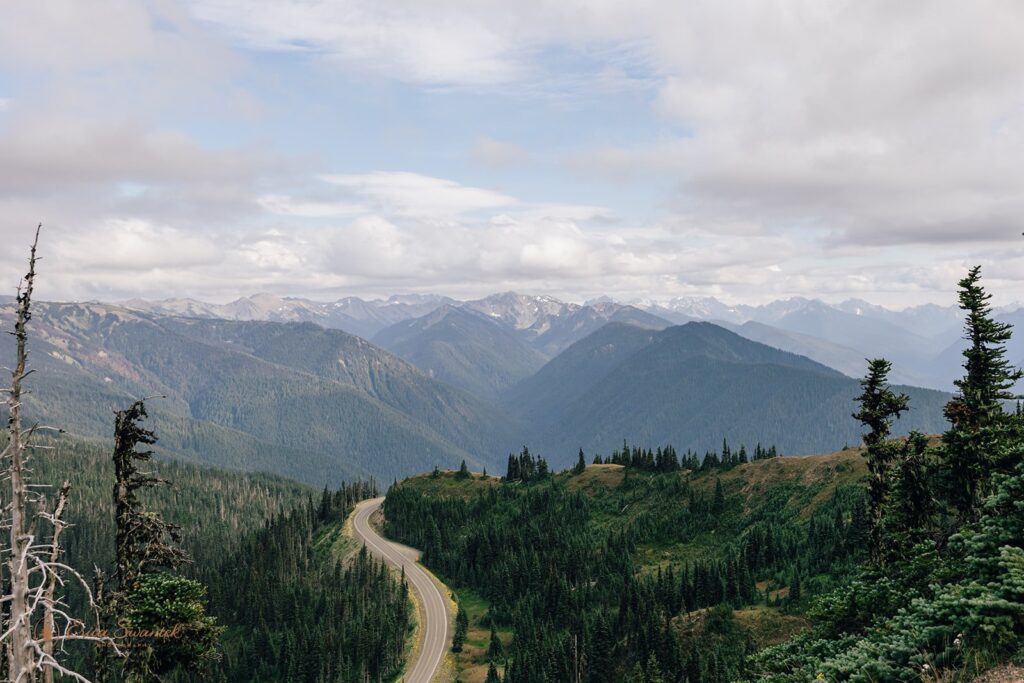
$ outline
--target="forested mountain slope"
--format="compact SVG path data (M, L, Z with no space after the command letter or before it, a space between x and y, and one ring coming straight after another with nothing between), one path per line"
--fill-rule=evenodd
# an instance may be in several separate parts
M392 676L401 668L411 612L405 587L378 562L362 555L346 566L340 561L358 550L341 536L344 522L356 501L376 493L375 484L357 482L333 492L321 491L272 475L241 473L159 459L149 469L170 483L138 494L147 509L181 528L183 546L194 561L184 570L207 586L209 610L226 629L218 647L220 659L209 662L201 680L271 682L290 680L317 683L354 683ZM62 537L65 563L90 578L95 566L112 575L115 510L112 495L114 476L110 444L82 442L65 437L38 440L32 459L33 483L54 487L68 481L72 487L66 517L71 524ZM87 648L75 647L74 669L89 673L93 659ZM70 580L73 613L86 614L83 595ZM193 681L198 673L177 672L163 680Z
M787 456L819 452L859 443L858 427L849 418L854 397L860 392L857 381L811 360L748 340L711 323L691 323L654 333L612 324L570 348L531 378L510 390L505 398L508 409L531 421L537 435L530 443L559 467L568 464L580 446L587 452L607 453L624 439L675 444L678 448L702 451L720 444L723 438L735 443L773 443ZM949 396L938 391L901 387L911 395L911 409L896 426L901 434L913 429L934 433L943 427L942 407Z
M816 594L840 583L862 557L863 457L855 450L824 456L764 459L742 464L736 451L717 454L702 468L661 447L656 453L634 448L612 457L628 465L597 464L554 475L536 473L525 480L445 473L413 477L390 489L385 505L389 535L425 549L424 562L454 588L469 611L470 635L459 663L463 681L485 683L490 660L508 683L548 680L617 681L735 681L741 672L746 651L778 642L807 627L799 600L787 598L793 590ZM492 624L501 647L486 645ZM665 679L647 676L657 667ZM526 454L515 462L536 461Z
M162 445L177 455L226 466L273 471L319 485L371 474L384 478L459 463L463 458L474 464L500 452L510 438L502 416L471 396L427 377L406 362L348 334L311 325L162 318L99 304L38 304L30 324L33 393L28 404L29 416L87 436L109 434L111 410L141 396L163 396L151 403L154 424L163 437ZM0 321L8 324L11 308L0 308ZM9 347L0 347L0 363L8 360Z

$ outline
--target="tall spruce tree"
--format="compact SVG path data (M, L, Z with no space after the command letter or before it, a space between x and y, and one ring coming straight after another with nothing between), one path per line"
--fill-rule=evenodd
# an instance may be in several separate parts
M584 472L586 468L586 463L584 451L581 447L578 454L578 459L573 471L576 474L580 474Z
M458 653L462 651L468 632L468 616L460 601L458 606L452 642L452 652Z
M1011 388L1024 374L1005 359L1006 343L1011 337L1013 326L993 320L990 302L991 295L980 285L980 266L974 266L959 283L959 307L966 312L964 338L969 344L963 352L965 375L954 382L957 392L944 409L951 426L943 437L948 472L950 476L948 498L962 518L971 519L977 516L980 501L987 491L988 476L995 470L1010 471L1014 464L1010 451L1001 447L1009 430L1020 428L1016 420L1004 410L1004 403L1016 397Z
M888 471L899 446L885 441L891 432L893 418L898 419L901 413L909 409L909 397L904 394L895 394L888 384L888 375L892 364L884 359L869 359L867 375L861 380L862 393L855 400L859 402L861 408L852 415L870 430L862 437L866 448L865 454L870 475L868 489L868 500L870 527L870 551L872 560L878 565L883 559L882 537L882 515L889 488Z
M501 659L504 654L504 648L495 628L494 624L492 621L490 631L490 638L488 650L488 657L491 662L495 662Z

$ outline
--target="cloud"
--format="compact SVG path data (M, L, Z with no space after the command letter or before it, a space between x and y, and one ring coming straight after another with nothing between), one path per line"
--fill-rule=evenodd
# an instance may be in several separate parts
M188 234L168 226L155 225L139 220L110 220L66 236L56 244L55 260L80 271L145 271L158 269L183 270L220 263L224 259L223 250L207 237Z
M685 132L651 144L617 145L575 153L570 160L577 171L642 182L658 176L675 178L678 190L676 203L709 220L755 221L766 230L814 229L824 246L994 242L1016 239L1024 225L1024 174L1018 160L1024 156L1024 56L1021 46L1024 7L1011 3L908 3L862 2L819 4L782 2L721 5L694 3L655 6L646 17L660 16L661 24L648 26L662 80L655 103L658 113Z
M512 143L504 142L485 136L480 136L470 151L471 157L478 162L491 167L502 168L517 166L527 161L529 154L525 149Z
M240 182L272 169L273 162L254 150L213 150L200 146L187 134L173 130L151 130L134 120L109 117L98 119L52 115L17 114L0 133L0 175L5 178L0 193L52 191L127 182L143 185Z
M207 0L191 3L193 13L202 21L219 26L242 44L254 50L312 53L362 71L417 82L441 84L487 84L512 81L522 77L524 65L515 55L517 42L513 34L496 30L469 8L453 3L441 8L422 3L406 2L384 4L367 1L334 2L326 0L244 3L237 0Z
M463 185L453 181L409 172L380 172L352 175L322 175L322 180L375 203L380 208L396 214L434 219L446 219L469 212L502 207L514 203L514 199L506 195L490 190Z
M45 247L68 266L45 285L72 298L128 294L227 296L259 290L350 293L432 289L459 295L518 288L580 298L604 293L655 298L700 293L752 300L795 294L877 293L879 297L944 297L968 262L982 262L1011 291L1024 293L1013 274L1024 213L1024 5L997 0L890 3L883 0L690 2L597 0L583 4L553 0L497 1L242 0L99 0L85 8L72 0L46 0L14 6L0 27L0 67L6 79L0 111L0 240L17 245L39 218L46 222ZM367 135L366 146L318 144L338 129L303 125L334 116L344 100L343 120ZM365 120L396 110L392 132L415 121L417 139L389 138ZM509 188L488 186L466 170L504 169ZM21 269L21 254L0 252L4 277ZM276 144L316 150L305 158Z

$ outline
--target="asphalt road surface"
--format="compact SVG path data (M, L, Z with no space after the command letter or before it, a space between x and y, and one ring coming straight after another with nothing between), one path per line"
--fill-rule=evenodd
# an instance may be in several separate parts
M406 673L400 680L406 683L430 683L434 677L450 644L447 604L443 595L433 580L417 563L419 552L411 548L389 541L378 534L369 524L370 516L379 509L385 498L381 497L357 503L353 524L355 538L365 543L368 551L383 559L396 568L404 568L406 578L416 593L425 612L425 623L421 625L418 653L416 660L407 664Z

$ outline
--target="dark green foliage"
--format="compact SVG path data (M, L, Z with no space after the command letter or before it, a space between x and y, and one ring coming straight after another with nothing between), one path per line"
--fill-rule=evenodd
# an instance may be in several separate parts
M404 643L410 627L411 609L404 579L398 581L381 561L374 560L363 547L350 562L342 562L332 549L343 524L356 501L376 494L372 486L356 484L331 492L325 491L318 502L312 501L290 513L277 516L224 561L201 574L210 587L210 602L219 620L232 626L223 638L224 659L208 674L216 681L355 683L390 680L403 665Z
M1010 327L991 321L988 298L979 283L980 270L974 267L960 283L960 306L967 312L965 377L956 383L959 391L946 409L951 424L940 445L930 448L926 437L914 433L903 443L883 443L885 414L901 407L898 398L874 413L870 444L888 448L883 459L889 488L881 507L877 527L889 551L885 567L867 566L849 583L817 599L811 611L816 621L814 630L782 645L761 652L751 660L751 680L785 683L818 679L870 683L875 681L972 680L977 674L1022 652L1024 641L1024 475L1024 432L1019 411L1008 413L1003 406L1021 373L1002 358Z
M586 461L584 453L582 447L579 451L578 458L577 462L572 471L576 474L582 474L586 469Z
M680 459L673 446L659 447L654 451L636 446L630 447L625 441L621 450L615 450L602 462L650 472L671 472L683 469L697 471L726 470L747 462L746 447L741 445L739 452L732 452L727 440L723 440L721 455L715 450L706 451L702 457L690 449ZM754 461L778 457L778 453L774 445L764 450L759 442L755 450Z
M533 457L525 445L519 456L509 455L505 477L506 481L516 481L529 482L547 478L550 473L546 460L542 457Z
M620 682L638 668L643 676L675 683L689 661L679 653L689 638L698 639L692 664L705 680L734 681L747 648L746 635L727 618L707 621L718 635L704 643L695 633L681 639L672 625L676 619L702 621L706 608L724 604L724 613L762 599L754 580L765 579L774 583L798 570L815 577L814 592L831 588L859 559L859 544L849 542L857 508L864 502L858 490L840 488L820 505L805 523L783 503L794 491L779 491L780 498L760 501L748 512L719 480L721 514L712 515L714 480L702 474L699 488L683 478L688 474L676 469L663 472L638 470L596 499L570 489L582 475L561 474L525 481L514 479L464 498L432 494L434 488L449 491L455 474L419 478L391 487L385 505L387 535L424 550L423 562L452 586L471 588L489 601L489 624L511 626L513 633L505 676L506 683L579 680L588 683ZM713 547L651 571L642 571L634 559L642 546L695 542L705 538L718 539ZM621 514L642 500L651 513ZM835 578L820 575L830 570Z
M458 605L451 647L452 652L458 653L462 651L468 632L468 617L461 603Z
M1010 365L1005 357L1005 343L1010 340L1012 330L1009 324L996 322L991 316L990 296L980 284L980 267L974 267L959 283L959 306L967 313L964 337L970 343L963 353L965 376L955 381L958 392L945 408L945 414L951 425L944 438L949 465L951 501L962 517L976 517L979 499L987 494L986 481L991 471L1009 471L1013 465L1000 451L1000 443L1019 423L1004 411L1003 403L1016 397L1010 390L1017 381L1024 377L1024 372Z
M180 669L193 672L209 665L218 654L219 640L223 628L218 625L215 618L207 614L207 590L201 583L195 580L162 572L148 572L139 577L120 605L121 613L118 624L129 632L165 632L169 636L132 638L130 649L124 641L119 645L129 658L123 665L123 680L150 681Z
M491 626L488 650L488 659L493 663L501 660L504 654L504 648L493 623L492 622Z
M886 443L885 439L890 435L893 420L909 409L909 397L905 394L895 394L887 383L892 364L883 359L869 360L868 372L861 382L862 394L856 399L861 407L852 416L870 430L863 436L869 473L868 490L869 517L871 524L871 557L874 562L880 563L883 557L882 536L882 511L888 497L890 482L889 468L900 447L898 444Z
M218 639L223 629L205 612L206 589L201 583L171 573L190 560L180 547L181 539L180 527L165 521L160 514L150 511L138 494L170 483L139 470L139 465L151 463L152 451L137 449L157 443L155 434L140 424L147 417L144 401L136 401L129 408L116 412L113 456L114 472L112 483L115 518L114 568L113 581L101 595L99 607L100 625L112 630L119 627L137 631L172 631L173 638L126 637L119 642L120 655L114 657L105 643L98 646L98 670L103 680L113 680L116 671L117 679L131 682L159 680L160 676L175 670L195 671L217 654Z
M457 473L457 476L462 479L469 478L471 476L467 464L465 460L463 460Z

